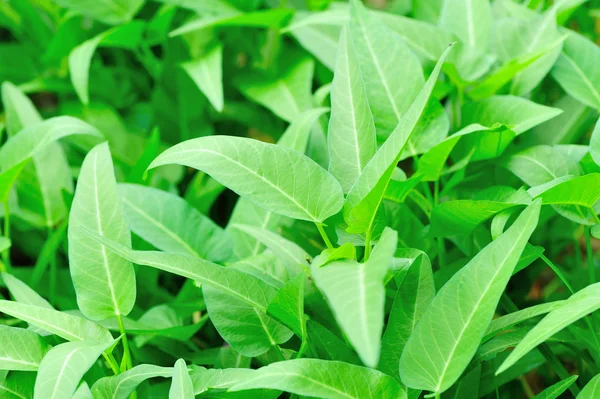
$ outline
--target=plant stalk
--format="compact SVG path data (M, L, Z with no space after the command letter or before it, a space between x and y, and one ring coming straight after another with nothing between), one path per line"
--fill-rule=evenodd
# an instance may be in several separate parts
M321 223L315 223L318 230L326 245L328 249L332 249L334 248Z
M117 317L120 332L123 336L122 340L124 354L123 355L123 362L125 366L124 369L121 366L121 371L125 371L132 368L132 362L128 339L124 326L123 320L121 315L119 314Z

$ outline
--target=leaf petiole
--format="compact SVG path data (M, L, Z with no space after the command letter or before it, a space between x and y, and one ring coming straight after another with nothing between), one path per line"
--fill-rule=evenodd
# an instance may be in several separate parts
M323 224L319 223L315 223L316 226L328 249L332 249L334 248L332 244L323 227Z

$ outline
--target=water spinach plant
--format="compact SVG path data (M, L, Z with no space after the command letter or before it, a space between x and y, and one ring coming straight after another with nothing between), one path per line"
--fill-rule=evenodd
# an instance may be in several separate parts
M0 74L3 116L0 120L1 286L0 317L0 397L13 399L238 398L411 399L600 398L600 282L597 275L600 229L600 48L597 44L600 3L595 0L401 0L389 1L155 0L16 0L0 3Z

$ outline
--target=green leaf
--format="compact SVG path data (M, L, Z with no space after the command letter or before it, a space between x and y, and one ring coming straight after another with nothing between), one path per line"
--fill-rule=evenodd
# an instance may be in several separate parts
M445 30L454 34L467 49L482 53L487 52L491 36L492 17L490 5L488 0L445 0L442 7L439 21L439 25Z
M279 257L286 265L290 274L295 277L302 270L301 267L307 267L311 257L299 246L293 242L286 239L268 230L257 227L245 225L232 225L233 228L241 230L254 237Z
M525 199L516 198L512 201L510 197L504 201L482 200L457 200L444 202L433 208L431 216L431 228L430 235L437 237L443 237L457 235L465 235L470 233L479 225L495 215L505 210L521 205L527 204L528 201L522 201Z
M11 370L36 371L45 355L50 350L50 345L37 333L24 329L0 325L0 370Z
M518 135L562 113L560 109L544 106L519 97L506 95L504 96L494 96L484 100L465 104L462 109L461 115L463 125L467 125L473 123L477 123L487 126L492 126L497 123L507 126Z
M75 47L68 56L69 70L72 83L79 98L82 103L87 105L89 102L89 76L90 68L93 56L98 46L119 47L130 49L135 49L138 43L142 40L142 35L145 25L142 21L134 21L134 22L105 31ZM127 0L143 2L145 0Z
M21 162L8 169L4 170L0 173L0 203L4 203L8 201L13 186L30 160L29 158Z
M2 90L2 102L5 108L6 128L9 138L16 134L28 125L34 124L42 121L42 119L32 102L20 89L10 82L7 81L2 83L1 92Z
M595 163L600 166L600 118L595 126L591 137L589 149L591 155Z
M282 390L299 395L327 399L350 399L375 398L406 399L406 393L397 382L387 375L374 370L337 361L329 361L314 359L298 359L274 363L258 370L241 382L233 386L229 391L237 391L262 388Z
M249 377L253 375L254 371L249 369L234 368L232 369L208 369L198 366L192 366L191 375L193 383L195 395L199 395L213 389L225 389L229 388L237 383L245 380Z
M270 300L275 296L276 290L259 279L230 267L224 267L199 258L194 258L182 255L153 251L135 251L115 241L110 240L103 236L99 236L88 230L83 230L84 234L107 247L117 255L139 265L152 267L185 277L213 287L230 295L260 310L265 313Z
M597 397L600 392L600 374L598 374L588 382L577 397L577 399L593 399Z
M573 31L568 31L569 34L563 46L563 51L559 57L551 72L553 77L570 96L587 105L596 109L600 109L600 76L597 71L596 65L600 62L600 49L595 43Z
M488 337L521 322L540 315L548 313L564 305L565 301L554 301L552 302L544 303L523 309L494 319L489 325L485 334Z
M292 330L299 338L306 339L306 327L304 313L304 296L306 280L306 275L301 273L281 287L271 301L267 309L267 313L274 317Z
M93 396L88 384L84 381L83 380L75 392L72 398L73 399L93 399Z
M456 382L474 355L488 325L492 318L500 297L508 282L523 250L537 223L540 210L540 203L536 202L525 210L508 230L481 251L443 286L425 312L406 345L400 361L400 373L402 380L408 387L428 390L438 394L446 390Z
M135 390L137 386L146 380L152 378L160 377L167 378L171 378L173 374L173 368L169 367L162 367L146 364L142 364L120 374L114 376L102 378L95 382L91 389L95 399L127 399L131 393Z
M531 187L538 186L549 182L555 179L569 175L579 175L579 161L569 159L561 148L567 146L553 146L541 145L529 147L522 151L512 155L504 162L504 166L512 172L524 182Z
M598 289L600 282L589 286L574 294L559 308L552 311L546 316L533 328L528 333L525 337L510 354L498 369L495 374L500 374L514 364L530 351L550 337L588 314L600 308L600 295Z
M376 151L377 147L375 127L369 106L357 55L353 45L349 30L344 28L341 35L331 91L332 106L328 132L328 139L330 159L329 171L341 184L344 192L348 192Z
M78 305L83 314L94 320L102 320L117 316L126 316L133 308L136 296L134 268L131 263L108 251L103 245L93 241L83 233L84 229L131 247L131 237L117 190L112 161L107 142L93 148L86 157L82 165L75 194L70 213L68 233L70 270L77 297Z
M380 22L377 17L367 12L366 8L358 1L352 1L350 29L368 101L373 117L378 136L386 139L398 125L405 114L409 112L409 108L417 96L424 81L422 70L417 57L412 52L404 43L397 33Z
M15 301L26 304L49 309L53 309L52 305L35 291L22 281L8 273L1 273L2 278Z
M186 62L182 63L181 66L202 92L208 99L212 105L218 112L222 112L224 103L223 94L222 63L222 55L223 49L221 44L212 47L202 56Z
M57 0L57 3L63 7L87 17L91 18L110 25L121 24L130 21L144 3L144 0L103 0L99 1L89 0Z
M24 321L67 340L72 341L78 341L89 340L106 342L107 341L112 341L112 336L108 330L93 322L83 318L58 311L41 307L9 301L0 300L0 311L6 314Z
M8 249L12 246L12 244L11 240L5 237L0 236L0 252L2 252ZM4 277L4 274L3 275Z
M351 260L332 261L323 266L317 257L311 266L315 283L327 299L339 324L365 365L373 368L377 366L379 360L381 345L381 334L383 330L385 295L384 279L390 266L397 242L397 233L390 229L385 229L368 262L361 263Z
M178 359L173 369L173 375L172 380L171 387L169 391L169 399L192 399L195 397L194 393L194 389L190 375L184 359Z
M88 135L102 137L101 133L97 129L78 119L67 116L59 116L46 121L31 123L31 120L15 135L10 138L0 149L0 180L4 183L0 191L4 199L8 198L11 188L23 170L28 170L26 167L29 160L33 158L33 165L31 171L33 182L24 189L24 194L33 195L39 190L39 195L43 198L34 197L34 201L39 202L44 223L48 227L52 227L66 215L67 211L62 198L62 191L72 192L72 180L67 161L62 149L55 141L71 135ZM20 92L14 92L9 103L4 98L4 103L8 110L14 107L23 106L23 109L14 109L16 119L28 117L29 113L36 112L29 100ZM26 122L19 119L19 125Z
M392 174L399 160L403 150L426 106L443 63L450 49L449 47L440 59L431 75L415 100L385 143L382 145L367 165L349 193L344 204L344 219L352 232L359 233L370 231L374 224L376 215Z
M539 394L532 399L555 399L559 397L563 393L578 379L578 375L574 375L557 383L547 388Z
M435 294L435 288L430 260L425 253L415 250L409 252L409 256L416 252L416 258L411 259L411 263L407 268L406 273L396 292L382 341L381 358L377 368L400 381L398 374L400 357L409 338L426 309L430 304ZM400 255L397 250L396 258Z
M273 289L265 284L269 289L264 293L256 289L261 286L257 284L247 288L249 294L261 301L261 307L249 303L225 290L206 284L203 288L204 299L206 303L210 319L221 336L230 346L243 355L249 357L255 357L264 354L277 345L287 342L294 334L288 328L266 314L266 307L262 308L262 301L270 301L274 296Z
M6 379L0 379L0 392L3 396L3 398L10 399L28 399L33 397L33 391L34 381L36 376L35 373L27 372L11 372Z
M596 202L600 199L600 173L592 173L583 176L572 178L555 185L547 190L536 196L536 198L541 198L544 204L563 205L576 205L589 208L593 207Z
M279 28L285 25L289 20L293 14L293 10L282 8L277 8L273 9L263 10L247 13L242 13L234 11L220 15L208 17L204 17L187 23L172 31L169 36L173 37L195 31L211 27L221 26L226 27L231 26L254 27Z
M151 164L150 168L172 163L180 164L196 168L209 174L219 182L258 205L270 211L290 217L319 223L338 212L342 208L343 195L340 185L334 178L308 157L285 147L261 142L245 138L220 136L218 137L206 137L190 140L177 145L164 152ZM280 165L289 165L291 169L280 170ZM303 186L302 190L295 189Z
M83 376L92 366L106 349L113 344L111 341L82 341L78 342L70 342L61 344L51 349L41 362L35 383L34 392L34 399L53 399L68 398L72 397Z
M291 122L303 112L312 107L311 88L313 77L314 61L307 57L303 58L292 57L288 63L280 67L280 72L274 77L251 73L238 76L235 81L241 92L250 99L264 106L286 121Z
M29 125L21 130L18 134L10 138L0 149L0 168L4 171L30 158L41 151L50 144L62 138L73 135L89 135L99 137L103 136L97 129L86 123L78 119L67 116L59 116L44 121Z
M155 188L131 184L118 184L117 190L123 202L126 218L132 231L159 250L202 258L212 261L223 261L228 259L232 253L232 249L229 237L223 230L210 219L199 212L179 196Z
M491 8L488 0L448 0L443 2L438 22L439 27L456 36L460 40L455 53L449 61L455 64L461 79L468 81L475 80L486 72L493 62L493 57L487 55L492 31L492 19Z

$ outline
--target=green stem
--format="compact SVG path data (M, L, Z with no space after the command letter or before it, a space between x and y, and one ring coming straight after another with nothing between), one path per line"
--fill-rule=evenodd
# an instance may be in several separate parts
M10 239L10 212L8 200L4 204L4 236L8 239ZM5 265L6 271L11 272L10 253L10 248L8 248L2 253L2 257Z
M109 366L115 375L119 374L120 372L118 367L114 361L113 363L113 358L106 353L104 352L102 355L107 362Z
M125 370L121 366L122 371L125 371L132 368L132 362L129 344L126 332L124 326L122 316L119 314L117 317L120 333L122 334L123 338L122 337L123 351L124 351L123 355L125 366Z
M589 276L590 284L596 283L595 267L594 263L593 254L593 249L591 243L591 226L585 226L586 253L588 266L588 272Z
M319 232L323 239L328 249L332 249L334 248L321 223L315 223Z

